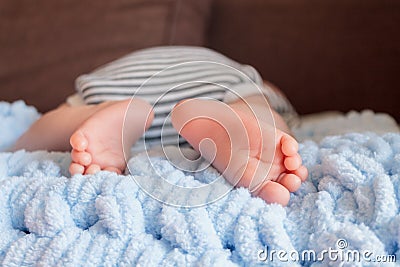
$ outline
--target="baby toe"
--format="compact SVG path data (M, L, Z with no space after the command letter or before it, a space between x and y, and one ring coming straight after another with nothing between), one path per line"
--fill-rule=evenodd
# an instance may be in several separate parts
M81 132L83 131L76 131L70 138L70 143L73 148L74 149L81 152L87 149L88 145L88 143L87 139L83 133Z
M284 160L284 165L288 171L293 171L297 169L301 166L302 162L301 158L299 154L295 154L294 156L286 157Z
M298 190L300 188L301 184L301 178L294 174L285 174L280 178L279 183L281 184L286 188L287 188L289 192L294 192Z
M115 167L108 167L104 168L105 171L116 172L114 173L121 174L122 173L121 170Z
M88 166L85 172L85 174L94 174L100 171L101 171L101 169L99 165L95 164L90 164L92 165Z
M84 166L88 166L91 163L92 159L91 154L86 152L80 152L74 149L71 152L71 157L74 162L80 164Z
M284 135L281 140L281 147L282 151L285 156L291 156L295 155L298 151L298 144L296 140L292 137L288 135Z
M301 180L303 182L307 179L308 175L308 169L303 165L302 165L297 169L293 172L293 173L298 176Z
M85 169L84 166L81 165L76 163L71 163L69 169L70 174L72 175L79 174L83 174Z
M272 181L267 181L258 192L257 195L258 196L263 199L268 203L277 203L282 205L285 206L287 205L290 199L290 194L287 188L280 184L276 182Z

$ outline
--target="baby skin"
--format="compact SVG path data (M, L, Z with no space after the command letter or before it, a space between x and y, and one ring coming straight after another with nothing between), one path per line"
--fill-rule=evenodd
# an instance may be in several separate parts
M261 198L270 203L288 204L291 192L296 191L309 174L303 165L298 150L298 144L294 138L290 136L288 127L283 120L276 112L272 111L272 116L264 116L269 109L264 99L257 96L251 96L229 104L218 101L199 99L190 99L179 102L172 111L171 118L174 128L234 186L249 188L253 195ZM15 151L20 149L35 150L43 149L65 151L71 150L72 161L69 169L71 174L93 174L102 170L122 173L126 166L125 158L129 156L125 154L150 126L154 117L151 106L142 99L105 102L99 105L69 106L65 104L41 117L17 142L12 150Z

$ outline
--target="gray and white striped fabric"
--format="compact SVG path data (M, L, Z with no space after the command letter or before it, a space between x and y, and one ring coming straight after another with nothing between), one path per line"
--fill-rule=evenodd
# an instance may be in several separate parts
M82 75L76 79L76 90L86 104L97 104L105 101L126 99L133 96L146 100L154 107L155 117L152 125L143 137L147 145L159 144L162 138L163 144L175 144L184 142L183 138L178 140L178 135L170 122L169 114L176 103L183 99L203 97L215 99L226 102L232 101L238 98L261 92L269 98L272 108L282 114L295 113L293 108L286 98L273 90L263 85L263 81L258 72L252 66L240 64L215 51L201 47L177 46L168 46L164 47L155 47L136 51L101 67L88 74Z

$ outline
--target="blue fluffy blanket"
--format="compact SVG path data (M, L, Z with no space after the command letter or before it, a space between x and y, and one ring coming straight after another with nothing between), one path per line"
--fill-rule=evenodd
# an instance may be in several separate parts
M246 189L235 189L218 201L203 207L186 209L164 205L150 197L136 185L133 176L154 176L154 170L182 184L200 184L214 179L219 174L210 167L194 176L177 169L166 159L155 152L151 158L154 167L149 167L146 157L141 154L136 155L129 161L132 177L103 172L93 175L69 177L68 168L70 157L68 153L31 152L0 153L0 266L38 265L45 266L222 266L395 266L396 263L377 263L399 258L400 226L399 204L400 198L400 134L389 133L380 136L371 133L328 136L320 142L305 141L300 144L300 151L305 165L309 168L310 176L298 192L294 193L288 206L268 205L259 199L251 197ZM2 102L0 106L0 148L5 149L40 115L20 101L12 104ZM362 259L348 257L349 251Z

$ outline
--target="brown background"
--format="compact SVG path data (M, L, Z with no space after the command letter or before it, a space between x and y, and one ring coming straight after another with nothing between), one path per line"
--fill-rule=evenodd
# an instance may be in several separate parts
M330 110L371 109L390 113L400 121L400 91L398 80L400 64L400 1L388 0L213 0L121 0L111 1L71 0L49 1L7 0L0 3L0 99L10 101L22 99L44 111L54 107L63 101L67 95L73 93L73 83L76 76L133 50L149 46L171 44L207 45L241 62L254 65L266 79L278 85L288 96L300 113L306 113Z
M269 80L280 87L301 113L309 113L324 110L336 110L347 111L351 109L361 110L367 108L391 113L400 122L400 1L390 0L298 0L294 1L288 0L219 0L214 2L209 38L209 45L240 61L252 64Z
M12 101L23 98L27 103L38 107L42 112L55 107L64 101L67 96L74 93L74 81L77 76L90 71L94 68L135 50L150 46L176 44L203 45L205 33L210 11L210 1L206 0L199 1L195 0L55 0L1 0L0 8L0 100Z

